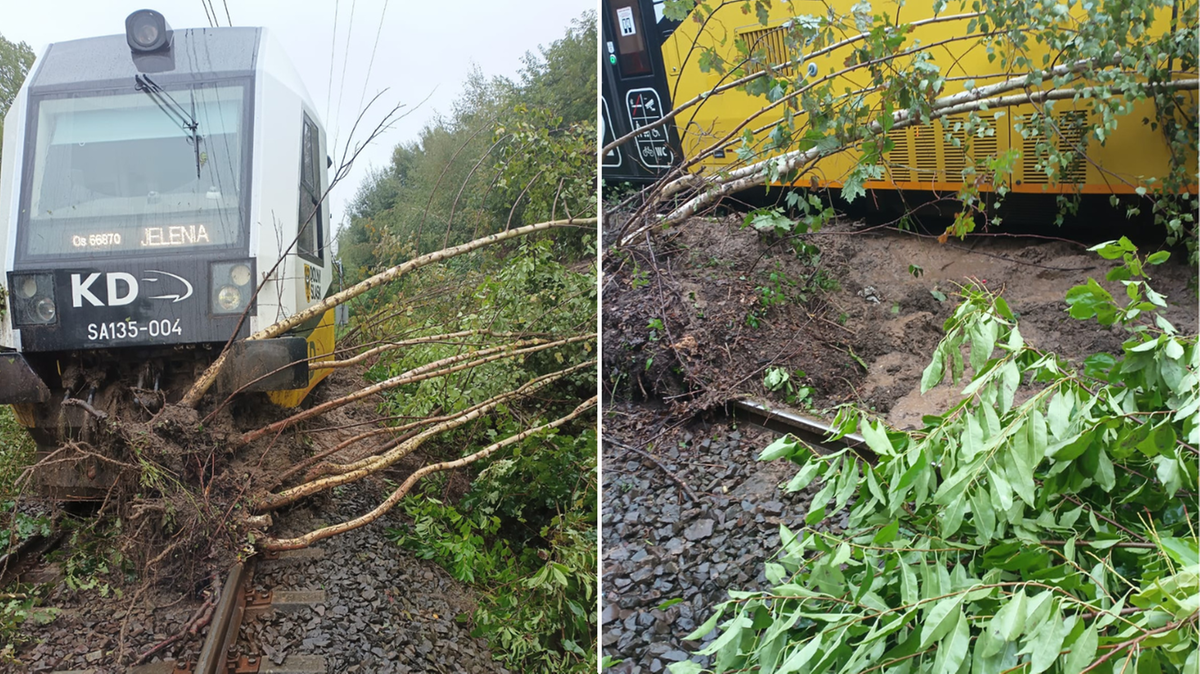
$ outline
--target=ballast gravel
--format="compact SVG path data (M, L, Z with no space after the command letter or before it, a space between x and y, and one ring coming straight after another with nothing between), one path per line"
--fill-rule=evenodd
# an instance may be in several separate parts
M710 616L713 606L727 599L727 590L758 590L767 588L764 566L779 546L779 524L800 531L813 492L786 494L778 487L795 473L795 466L787 462L759 463L756 456L777 436L771 432L723 420L712 424L696 423L683 430L654 439L667 420L647 424L647 409L615 404L607 418L603 437L617 441L604 443L602 649L616 663L605 671L617 674L659 674L671 663L690 659L707 666L709 658L692 654L717 636L716 630L697 642L683 639ZM643 448L700 497L695 503L664 470L620 445ZM820 528L846 526L841 520L822 523Z
M472 638L468 621L474 602L469 590L433 562L417 559L387 539L387 528L399 526L402 518L394 511L375 523L320 543L321 556L294 561L261 563L254 579L256 587L281 591L324 592L324 601L286 613L278 611L243 624L241 638L244 652L256 652L278 666L290 655L324 657L327 672L397 674L425 672L483 674L508 672L494 660L484 640ZM331 522L358 516L376 506L381 495L369 496L365 487L345 490L321 508L321 516ZM298 532L314 524L305 513L295 513L298 522L288 521L292 514L284 513L279 524L284 531L294 528Z

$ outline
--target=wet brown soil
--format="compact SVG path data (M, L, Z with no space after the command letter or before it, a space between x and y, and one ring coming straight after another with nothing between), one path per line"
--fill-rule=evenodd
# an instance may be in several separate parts
M762 379L770 367L788 371L794 405L822 410L848 402L876 410L897 427L919 427L921 415L952 404L960 387L942 385L921 397L918 383L962 286L976 282L1003 296L1017 314L1026 342L1076 361L1098 351L1118 352L1124 338L1119 328L1106 329L1068 317L1064 295L1072 287L1094 277L1120 298L1124 287L1102 280L1113 264L1086 250L1086 245L1052 238L982 236L940 243L933 237L839 220L816 234L786 240L742 227L742 215L694 219L612 257L604 287L604 382L611 401L663 400L679 419L741 396L769 397L784 404L788 388L767 392ZM1186 332L1197 327L1196 270L1175 259L1153 269L1152 286L1168 297L1167 317ZM800 243L817 248L796 253Z

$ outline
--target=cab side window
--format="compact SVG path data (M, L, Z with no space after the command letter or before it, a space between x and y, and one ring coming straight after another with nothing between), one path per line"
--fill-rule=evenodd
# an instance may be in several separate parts
M315 125L306 114L303 121L299 200L299 221L300 233L297 243L299 254L320 260L322 256L323 226L320 204L321 196L319 188L319 169L316 162L319 155L317 144L319 136Z

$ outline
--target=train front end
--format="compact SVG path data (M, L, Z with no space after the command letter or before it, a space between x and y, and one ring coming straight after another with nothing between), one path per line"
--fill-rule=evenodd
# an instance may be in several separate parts
M5 273L0 276L0 404L11 404L43 449L75 437L106 410L140 406L152 409L172 401L228 342L322 299L312 280L329 279L327 209L315 195L325 183L322 134L303 86L278 46L261 28L171 29L161 14L144 9L127 18L125 34L54 43L41 54L5 119L0 188L0 245ZM228 390L251 383L252 390L306 391L315 383L305 362L317 333L332 351L332 326L322 325L238 352L241 362L232 371L255 378L226 382Z

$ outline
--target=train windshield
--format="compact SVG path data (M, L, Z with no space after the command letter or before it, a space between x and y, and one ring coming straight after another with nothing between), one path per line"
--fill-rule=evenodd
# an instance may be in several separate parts
M45 97L38 101L31 159L23 187L24 205L21 218L25 253L30 256L71 256L160 252L237 245L241 233L243 177L246 157L244 124L245 86L200 86L165 89L141 80L133 92Z

